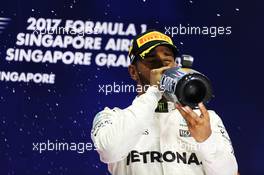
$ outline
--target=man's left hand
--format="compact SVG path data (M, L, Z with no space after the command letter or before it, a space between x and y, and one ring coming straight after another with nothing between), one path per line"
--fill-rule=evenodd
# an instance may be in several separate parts
M212 133L210 123L210 119L209 114L206 108L203 103L199 103L198 105L201 112L201 114L200 116L196 113L188 106L186 106L184 107L179 104L176 104L176 107L184 118L185 118L186 121L190 132L192 137L198 142L202 142L206 140L211 134Z

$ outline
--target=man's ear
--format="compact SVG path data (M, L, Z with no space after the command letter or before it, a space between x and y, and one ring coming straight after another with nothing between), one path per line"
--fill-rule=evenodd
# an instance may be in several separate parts
M137 72L136 66L131 64L131 65L128 66L128 70L131 78L136 81L140 80L139 79L138 70Z

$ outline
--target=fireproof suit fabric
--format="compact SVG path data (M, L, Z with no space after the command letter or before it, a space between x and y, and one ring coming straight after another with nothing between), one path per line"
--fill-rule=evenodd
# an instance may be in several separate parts
M158 175L234 175L237 173L238 167L230 139L220 118L214 111L209 110L210 120L212 132L208 139L201 143L197 143L190 134L186 122L179 112L174 109L174 105L170 103L169 112L165 113L155 113L158 102L161 98L162 94L156 87L149 87L145 94L136 97L130 106L122 110L118 108L111 109L107 108L97 114L93 122L93 126L91 134L92 139L96 147L102 161L108 164L109 171L114 175L145 175L147 174ZM199 109L194 112L200 113Z

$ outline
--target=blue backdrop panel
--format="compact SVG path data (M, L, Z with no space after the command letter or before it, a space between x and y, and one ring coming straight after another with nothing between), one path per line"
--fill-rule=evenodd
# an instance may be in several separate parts
M263 103L263 79L262 75L263 63L263 3L256 0L242 2L237 0L230 1L166 0L162 1L144 0L130 1L112 0L99 0L35 1L10 0L1 3L0 12L0 149L0 175L15 174L63 174L67 175L78 174L109 174L106 165L100 162L99 157L91 143L90 132L94 115L107 106L124 108L130 105L136 93L117 91L105 87L135 84L130 78L127 69L127 50L126 45L135 35L147 29L155 28L171 36L182 54L191 54L195 59L194 68L208 76L212 81L215 97L208 105L208 108L213 109L222 117L233 143L241 174L264 175L263 158L264 136L262 107ZM81 27L79 33L46 33L33 33L54 26L65 28L67 24L72 27L72 32L76 31L72 22L77 22L75 27L85 26L86 33L82 33ZM56 149L59 143L67 143L71 148L60 150ZM49 81L38 82L46 73ZM200 32L191 31L191 27L199 28ZM48 45L53 38L58 38L52 45ZM47 54L44 60L40 53ZM32 39L26 37L36 37L35 43ZM58 61L53 61L56 53ZM33 77L34 81L25 82ZM75 63L72 59L80 58ZM20 55L24 60L18 61ZM63 53L65 57L62 61Z

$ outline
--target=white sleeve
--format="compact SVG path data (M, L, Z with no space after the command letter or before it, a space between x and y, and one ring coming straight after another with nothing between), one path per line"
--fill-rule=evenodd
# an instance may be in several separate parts
M134 100L131 106L122 110L116 109L111 110L107 108L97 114L93 122L93 127L91 132L91 136L97 150L99 152L101 161L106 163L110 163L115 162L121 160L126 157L136 144L144 131L146 125L149 121L153 119L153 115L157 106L158 102L161 98L162 94L156 87L149 87L145 94L141 95Z
M231 141L222 121L218 115L213 111L209 111L210 117L210 121L213 120L213 122L211 122L212 133L209 137L208 139L201 143L198 143L198 153L200 156L202 160L203 167L206 175L237 175L238 169L238 167Z

